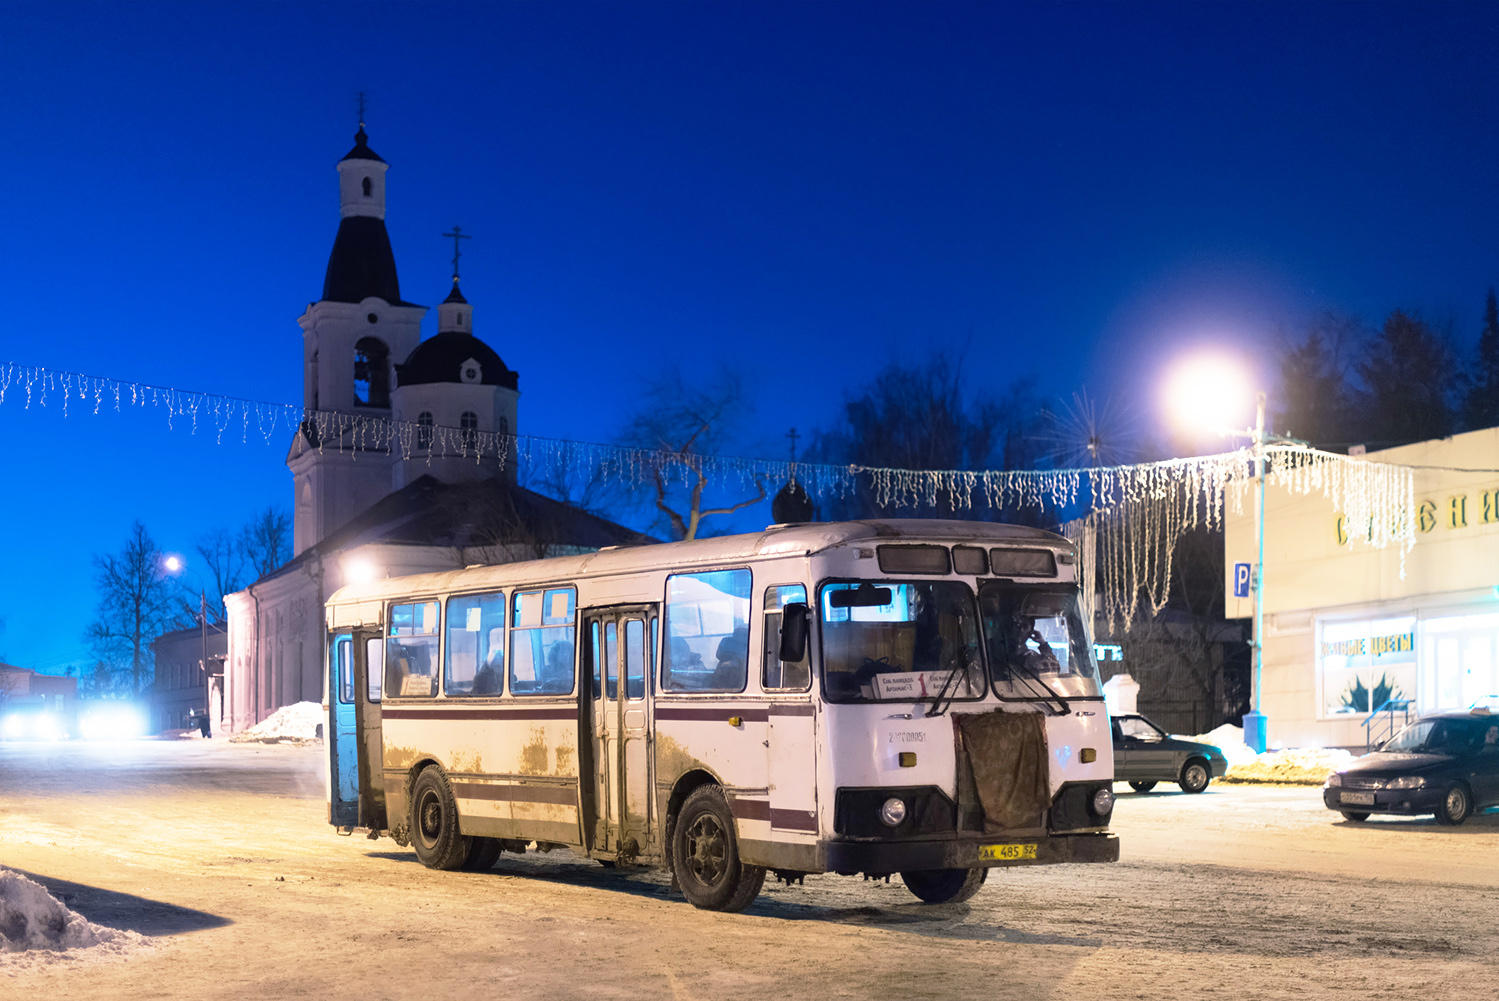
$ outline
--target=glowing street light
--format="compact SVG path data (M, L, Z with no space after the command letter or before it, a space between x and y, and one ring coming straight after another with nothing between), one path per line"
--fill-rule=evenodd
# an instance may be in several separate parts
M175 574L181 571L185 566L184 562L180 556L173 554L169 554L164 558L162 563L163 567L168 573Z
M371 559L363 556L354 556L343 559L342 566L345 583L352 584L368 583L377 579L379 574L379 569Z
M1251 440L1255 477L1257 481L1255 513L1257 555L1250 581L1254 604L1252 640L1251 711L1243 717L1244 742L1259 754L1266 749L1266 719L1260 710L1261 677L1263 657L1265 495L1266 393L1255 393L1256 413L1254 428L1246 430L1235 428L1234 420L1246 413L1250 382L1242 368L1223 356L1200 356L1177 366L1168 381L1167 400L1176 422L1185 429L1200 432L1207 430L1226 435L1247 435Z

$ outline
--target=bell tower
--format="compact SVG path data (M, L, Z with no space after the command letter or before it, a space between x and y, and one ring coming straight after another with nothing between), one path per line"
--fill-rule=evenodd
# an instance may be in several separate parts
M301 553L391 492L393 455L350 427L361 419L388 419L392 417L391 394L395 386L395 363L408 357L420 341L420 322L427 308L401 299L395 262L384 220L387 163L370 148L362 120L350 151L337 163L341 218L328 264L321 299L310 304L299 320L304 340L304 408L308 413L286 458L294 480L294 551ZM340 421L317 420L317 412L339 414Z

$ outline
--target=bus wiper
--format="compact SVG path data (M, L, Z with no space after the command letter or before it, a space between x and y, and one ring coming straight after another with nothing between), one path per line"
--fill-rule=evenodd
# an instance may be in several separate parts
M1070 706L1066 699L1049 686L1042 677L1022 661L1019 663L1011 663L1012 669L1017 669L1024 673L1034 683L1031 687L1032 692L1038 687L1049 697L1048 701L1054 700L1061 708L1055 714L1064 716L1070 712Z
M956 687L952 684L959 672L957 667L950 671L947 679L935 698L929 711L924 715L928 718L944 715L947 707L943 707L943 700L951 687L954 699L956 695ZM949 706L953 699L948 699Z

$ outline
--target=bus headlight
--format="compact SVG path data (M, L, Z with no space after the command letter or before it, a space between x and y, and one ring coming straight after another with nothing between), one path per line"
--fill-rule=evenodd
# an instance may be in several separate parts
M889 827L897 827L905 820L907 813L907 808L904 800L898 797L891 797L882 804L879 813L881 821Z
M1091 801L1093 811L1097 816L1104 817L1108 816L1111 812L1114 801L1114 795L1111 788L1104 786L1096 790Z

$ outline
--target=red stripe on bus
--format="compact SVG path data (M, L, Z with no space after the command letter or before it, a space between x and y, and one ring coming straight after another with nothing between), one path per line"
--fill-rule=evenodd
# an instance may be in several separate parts
M524 785L477 783L453 783L456 798L501 801L543 803L563 805L573 805L577 802L576 788L545 785Z
M733 798L730 803L731 811L738 819L766 821L771 820L771 812L768 800Z
M769 713L764 706L755 708L714 706L670 707L658 705L655 710L655 718L659 721L664 720L687 721L713 721L726 722L732 717L737 717L746 722L767 722Z
M382 710L382 718L409 720L423 719L474 720L557 720L576 721L578 717L577 707L569 705L556 707L501 707L471 708L466 707L418 708L386 708Z
M778 810L772 809L770 813L770 820L773 828L798 831L815 832L817 828L815 813L807 811L785 810Z

